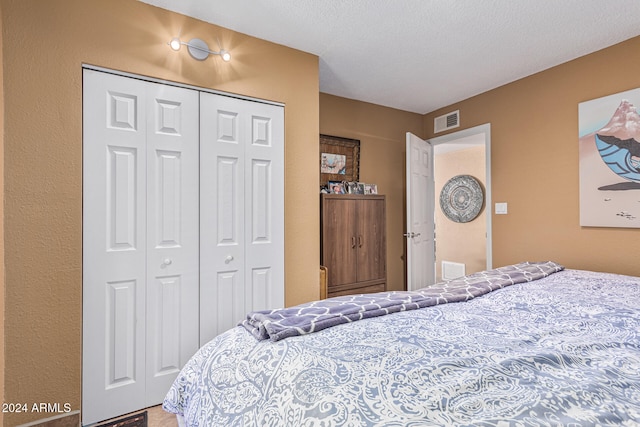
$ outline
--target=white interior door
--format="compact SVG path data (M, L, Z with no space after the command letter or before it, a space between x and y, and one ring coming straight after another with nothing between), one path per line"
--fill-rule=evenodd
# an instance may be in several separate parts
M200 341L202 345L220 333L236 325L249 311L284 306L284 157L284 111L283 107L242 100L206 93L201 93L201 138L200 151L201 173L201 240Z
M406 138L406 219L407 229L405 235L407 239L407 290L414 290L433 284L435 280L434 211L434 202L433 149L430 143L408 132Z
M198 98L196 91L174 88L85 69L83 77L83 417L84 425L160 403L181 366L198 348Z

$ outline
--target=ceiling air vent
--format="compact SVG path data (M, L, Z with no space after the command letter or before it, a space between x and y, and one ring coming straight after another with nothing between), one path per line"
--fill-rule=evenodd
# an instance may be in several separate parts
M451 129L456 128L460 126L459 119L459 110L434 118L434 132L436 133Z

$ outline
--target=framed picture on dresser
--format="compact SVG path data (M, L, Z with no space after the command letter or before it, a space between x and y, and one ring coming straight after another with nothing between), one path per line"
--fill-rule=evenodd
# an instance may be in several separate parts
M378 194L377 185L375 184L365 184L364 190L364 194Z
M330 194L346 194L348 190L344 188L344 183L341 181L329 181L328 184L328 190Z

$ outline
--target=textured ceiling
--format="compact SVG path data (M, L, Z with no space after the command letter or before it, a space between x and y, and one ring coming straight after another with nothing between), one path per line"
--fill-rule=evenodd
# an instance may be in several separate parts
M243 33L317 55L320 59L320 88L321 92L419 113L426 113L625 40L640 35L640 0L182 0L140 0L148 3Z

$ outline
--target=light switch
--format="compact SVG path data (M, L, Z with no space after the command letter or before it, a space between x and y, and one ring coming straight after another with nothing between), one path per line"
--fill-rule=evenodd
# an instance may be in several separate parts
M495 203L495 214L507 214L508 212L507 207L507 203L505 202L501 202L503 203Z

